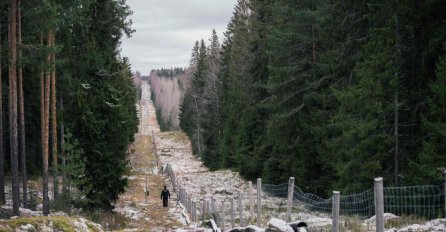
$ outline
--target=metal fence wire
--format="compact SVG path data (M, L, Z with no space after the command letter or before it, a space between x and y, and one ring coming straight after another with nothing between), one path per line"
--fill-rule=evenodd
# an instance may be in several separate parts
M384 187L384 212L391 213L400 216L407 216L412 215L428 219L440 218L444 216L445 204L444 185L425 185L423 186L393 187ZM374 204L374 190L370 189L358 194L341 195L340 200L340 214L346 216L372 217L375 213ZM294 203L296 207L303 205L310 211L318 211L328 213L332 213L332 197L328 198L322 198L314 194L303 192L299 187L295 187L294 192Z
M185 208L191 221L213 218L221 229L230 229L233 225L242 226L258 223L256 211L257 205L257 188L252 185L252 201L256 204L251 206L249 194L240 192L232 196L218 199L195 196L198 201L193 202L192 198L178 182L171 165L167 164L161 171L167 175L181 202ZM263 226L272 217L287 220L290 215L287 215L287 203L291 205L291 219L304 219L300 213L304 212L310 215L318 215L330 219L332 213L333 197L324 198L314 194L305 192L296 186L291 190L288 183L274 185L265 183L261 187L261 212L259 221ZM407 218L414 217L425 220L444 217L446 209L445 204L445 185L424 185L422 186L388 187L384 187L384 212L393 214L401 217L400 221L406 224L410 222ZM356 194L340 195L339 213L344 224L350 220L372 218L375 214L375 201L374 188ZM368 231L373 231L373 224L370 220L366 220ZM292 197L288 198L288 193L292 193ZM254 206L254 212L249 209ZM321 228L313 228L317 231ZM292 203L287 202L292 199Z

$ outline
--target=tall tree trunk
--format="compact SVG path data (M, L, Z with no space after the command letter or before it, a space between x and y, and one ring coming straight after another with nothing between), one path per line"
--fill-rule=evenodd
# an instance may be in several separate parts
M64 140L64 125L63 121L60 121L60 137L61 139L60 144L61 154L62 170L66 170L65 169L66 163L65 155ZM63 171L62 174L62 181L63 191L65 194L67 190L66 181L66 175L65 171ZM61 93L60 95L60 112L64 113L63 112L64 108L63 103L63 97ZM62 91L63 89L63 84L61 89Z
M25 143L26 145L25 136L26 138L25 129L24 103L23 82L23 76L22 67L20 63L18 70L18 87L19 97L18 95L19 101L19 124L20 146L21 170L22 177L23 193L23 197L22 202L24 208L27 208L27 182L26 159L26 150ZM23 43L22 42L21 9L21 2L22 1L18 0L18 16L17 14L18 20L18 40L19 46ZM20 61L22 57L22 51L20 46L19 48L18 55Z
M50 94L51 70L47 70L46 75L43 91L44 95L44 106L43 113L44 117L43 126L42 131L43 129L43 182L44 180L43 187L43 213L46 217L49 213L49 208L48 185L48 168L49 146L49 116ZM51 43L52 35L51 29L48 33L47 41L47 45L51 47L52 41ZM47 59L48 65L51 61L51 54L47 54Z
M54 190L54 199L58 198L59 191L58 176L58 160L57 127L57 110L56 105L57 107L56 88L56 77L55 56L55 52L53 52L52 54L52 58L51 81L51 102L52 124L52 146L53 168L53 178L54 184L53 182ZM52 41L53 49L55 46L55 37L53 33L52 37Z
M2 55L1 57L2 52L1 48L2 46L1 35L0 37L0 204L4 204L5 202L5 189L4 174L5 176L4 167L4 158L5 160L4 154L3 133L3 107L2 100L3 102L2 93ZM1 24L0 26L0 33L1 31Z
M200 117L201 117L199 109L196 95L194 93L194 100L197 112L197 136L198 150L199 156L200 158L202 154L201 151L201 133L200 123L201 119Z
M315 75L314 68L314 64L316 64L316 49L315 32L315 25L313 24L311 25L312 35L312 54L313 70L313 75ZM316 11L316 7L313 0L312 3L312 11Z
M48 184L47 179L45 183L45 164L47 165L47 161L46 164L44 159L45 155L45 142L44 138L45 132L45 112L44 93L45 89L44 78L44 70L43 65L42 65L40 73L40 103L41 123L41 148L42 152L43 170L44 168L43 175L43 190L44 200L46 195L47 197L48 195L47 190L45 196L45 185L47 186ZM43 46L43 33L41 30L40 35L40 45Z
M399 24L398 11L396 11L396 15L395 38L396 42L395 47L395 59L396 69L394 75L396 80L396 86L394 102L394 143L395 141L394 147L395 151L394 152L394 160L395 164L394 177L394 181L397 186L399 182L399 76L398 72L400 67L400 62L399 58L400 54L400 31ZM396 2L398 9L398 0Z
M11 0L10 11L10 31L9 35L10 41L10 50L9 73L9 117L10 139L11 168L12 182L13 213L13 215L19 216L20 197L18 157L18 141L17 108L17 39L17 0Z

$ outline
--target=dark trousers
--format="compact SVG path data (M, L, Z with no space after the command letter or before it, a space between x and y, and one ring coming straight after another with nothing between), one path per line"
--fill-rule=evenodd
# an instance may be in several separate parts
M168 207L168 198L163 198L163 207Z

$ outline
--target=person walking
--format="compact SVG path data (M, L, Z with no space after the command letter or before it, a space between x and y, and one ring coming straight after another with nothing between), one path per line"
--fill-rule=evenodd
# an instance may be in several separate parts
M170 193L166 187L165 185L164 188L161 193L161 198L163 202L163 207L168 207L168 199L170 199Z

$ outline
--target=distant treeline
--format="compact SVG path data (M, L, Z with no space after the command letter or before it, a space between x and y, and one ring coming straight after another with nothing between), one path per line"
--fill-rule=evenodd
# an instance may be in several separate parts
M160 69L152 70L152 72L156 72L157 75L161 77L173 77L177 76L186 72L186 70L185 68L181 68L175 67L176 68L166 69L162 68Z
M181 105L180 126L191 138L194 152L212 169L228 168L235 169L248 179L261 177L268 183L285 182L290 175L296 177L296 184L308 191L328 194L334 189L347 193L368 189L373 177L384 176L387 185L434 184L444 181L438 168L446 166L446 2L442 0L426 1L342 1L239 0L228 26L221 46L214 31L208 46L203 41L195 43L190 66L192 78Z
M151 86L151 97L155 105L157 119L160 125L160 129L163 131L170 130L180 130L179 122L180 102L181 104L185 89L188 88L189 82L192 74L186 69L182 68L172 68L170 69L162 69L152 70L148 78Z

